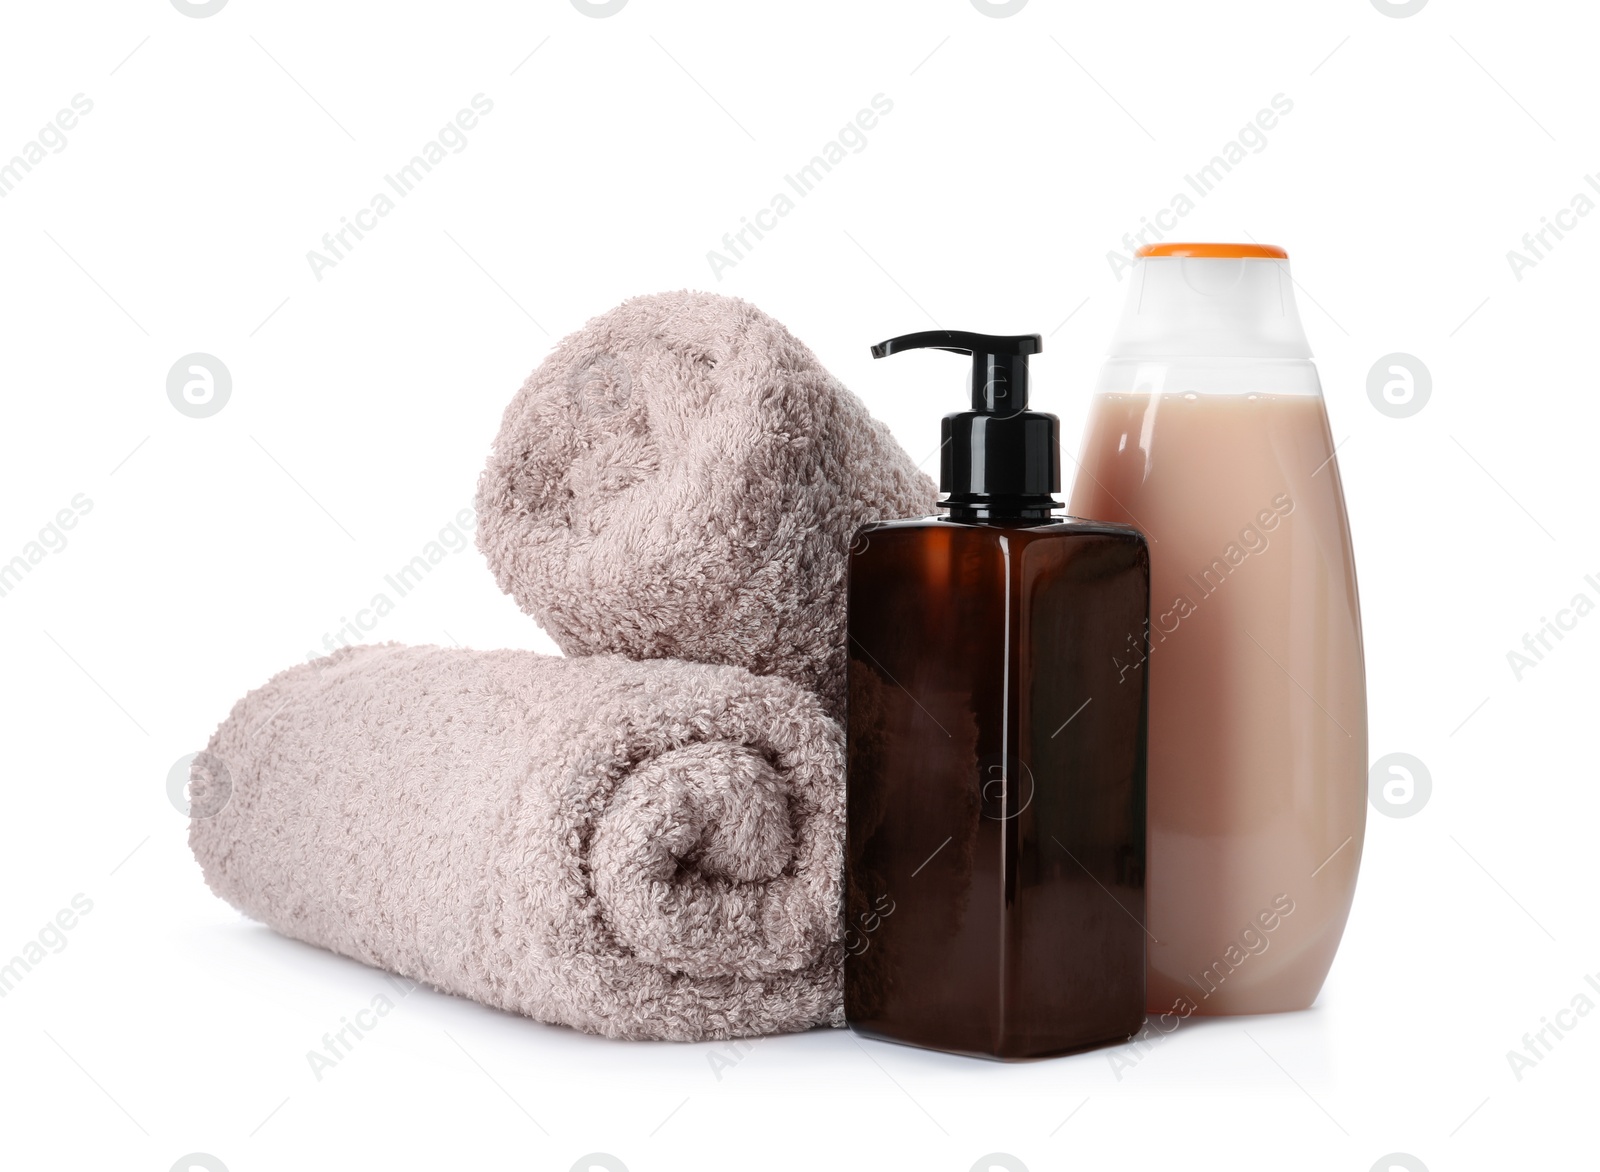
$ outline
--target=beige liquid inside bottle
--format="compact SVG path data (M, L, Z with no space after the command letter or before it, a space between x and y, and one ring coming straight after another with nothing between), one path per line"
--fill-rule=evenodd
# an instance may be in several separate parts
M1262 246L1166 245L1141 252L1124 317L1093 401L1070 509L1075 516L1134 524L1149 538L1152 578L1148 657L1132 636L1118 669L1126 687L1148 672L1148 1009L1161 1014L1247 1014L1308 1008L1332 965L1353 898L1365 823L1367 752L1365 680L1357 588L1347 519L1326 411L1297 312L1283 252Z

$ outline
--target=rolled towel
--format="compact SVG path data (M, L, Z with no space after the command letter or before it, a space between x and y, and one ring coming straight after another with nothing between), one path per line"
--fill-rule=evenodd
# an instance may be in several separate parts
M679 292L633 298L564 339L526 381L508 407L477 491L478 541L500 585L571 655L616 652L635 658L673 657L784 676L821 695L835 717L843 714L845 681L844 587L847 550L857 527L871 521L933 513L938 491L881 424L781 324L744 301L707 293Z
M486 652L392 645L353 647L281 673L237 703L192 767L190 844L214 892L279 932L488 1005L622 1039L717 1040L842 1024L840 950L844 805L842 733L814 698L790 683L723 666L599 657L569 660L520 651Z

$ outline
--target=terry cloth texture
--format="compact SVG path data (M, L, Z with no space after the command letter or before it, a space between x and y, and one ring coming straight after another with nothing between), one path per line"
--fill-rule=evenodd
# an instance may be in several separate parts
M508 407L477 490L478 542L502 588L542 625L567 655L606 653L740 665L760 675L778 674L820 694L832 715L843 716L845 694L845 574L848 548L858 527L871 521L928 515L936 509L937 487L865 408L784 326L746 302L703 292L676 292L636 298L594 319L564 340L526 381Z
M621 1039L725 1039L842 1024L840 934L844 808L842 732L814 698L789 682L723 666L605 657L566 659L521 651L475 651L393 645L353 647L285 671L239 701L192 766L190 843L212 890L239 909L284 934L486 1004Z

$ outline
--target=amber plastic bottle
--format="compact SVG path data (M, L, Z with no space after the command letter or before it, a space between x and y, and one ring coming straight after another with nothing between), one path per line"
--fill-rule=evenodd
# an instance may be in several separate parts
M1006 1059L1045 1057L1124 1040L1141 1028L1145 1004L1145 774L1146 672L1131 669L1148 650L1149 563L1145 540L1131 527L1054 516L1059 480L1059 429L1056 417L1027 410L1027 357L1041 349L1039 335L1001 337L933 330L874 346L874 356L930 346L973 355L973 409L944 418L941 516L868 525L856 536L849 567L848 811L845 1006L850 1027L863 1035L946 1051Z

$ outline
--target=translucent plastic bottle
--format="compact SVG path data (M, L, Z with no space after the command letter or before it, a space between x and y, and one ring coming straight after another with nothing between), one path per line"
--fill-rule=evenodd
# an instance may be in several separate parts
M1150 540L1152 591L1148 655L1131 639L1118 667L1126 687L1148 674L1148 1009L1162 1013L1248 1014L1305 1008L1314 1001L1331 966L1353 898L1366 818L1367 729L1363 650L1354 562L1333 440L1282 249L1251 245L1159 245L1140 251L1122 320L1093 400L1070 510L1075 516L1133 524Z

